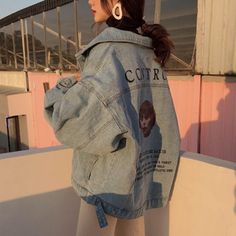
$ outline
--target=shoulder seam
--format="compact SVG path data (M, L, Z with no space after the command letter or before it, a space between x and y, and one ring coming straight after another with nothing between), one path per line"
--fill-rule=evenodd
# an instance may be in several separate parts
M101 42L103 43L99 43L95 45L90 49L88 55L87 54L86 59L89 59L90 55L91 57L90 52L95 49L96 50L98 50L94 48L102 44L108 44L106 48L102 51L105 52L103 56L102 61L100 57L97 64L96 62L94 66L93 64L94 71L93 69L94 76L95 75L100 72L100 71L106 63L105 57L107 53L107 51L109 51L111 47L111 42ZM87 67L89 63L88 61L88 64L86 64ZM86 68L85 66L83 70Z

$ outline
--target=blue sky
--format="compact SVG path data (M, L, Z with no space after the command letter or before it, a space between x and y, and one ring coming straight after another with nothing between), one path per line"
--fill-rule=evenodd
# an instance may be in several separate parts
M0 0L0 19L8 15L24 8L39 2L41 2L41 0Z

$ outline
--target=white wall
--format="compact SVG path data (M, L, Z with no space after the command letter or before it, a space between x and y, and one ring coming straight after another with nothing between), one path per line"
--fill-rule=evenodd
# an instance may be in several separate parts
M205 74L214 74L218 75L226 73L235 75L236 71L236 17L235 13L236 5L236 0L229 0L225 1L219 0L198 0L197 32L196 51L196 68L197 72Z
M12 87L15 87L25 89L25 92L27 88L26 79L26 74L25 72L21 72L5 71L0 71L0 85Z

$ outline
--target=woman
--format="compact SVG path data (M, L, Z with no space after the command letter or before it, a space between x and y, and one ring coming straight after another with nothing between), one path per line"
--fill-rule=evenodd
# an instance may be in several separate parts
M117 223L116 234L119 234L119 224L122 220L133 227L138 227L141 217L146 209L165 207L170 197L179 160L180 138L177 120L166 76L163 69L169 58L173 46L165 29L158 24L148 26L143 19L144 0L89 0L88 2L93 13L95 22L105 22L109 26L104 30L81 51L76 56L81 75L79 82L74 77L60 79L55 87L47 92L45 98L45 115L54 129L55 134L59 141L74 149L74 154L72 166L72 186L82 199L78 226L77 235L113 235ZM127 228L127 236L131 234L131 229ZM92 222L95 218L99 222ZM123 231L122 236L126 235Z

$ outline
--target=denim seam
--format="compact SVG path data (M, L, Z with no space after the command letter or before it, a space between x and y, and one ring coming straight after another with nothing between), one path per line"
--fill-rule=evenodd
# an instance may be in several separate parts
M79 146L78 145L78 149L81 149L85 147L93 140L94 140L98 133L99 133L103 130L113 122L113 119L112 119L107 122L97 130L96 130L92 136L89 136L89 139L85 142Z
M81 85L82 83L83 85L88 91L89 92L93 93L102 104L104 105L105 109L107 109L111 115L116 124L122 133L126 132L128 131L124 129L116 117L113 113L108 105L100 94L100 93L96 91L96 90L92 84L92 83L88 81L84 82L80 81Z
M128 43L135 44L145 47L153 49L152 48L154 47L149 47L151 46L147 44L142 42L142 40L132 39L133 38L129 38L125 39L118 39L98 40L99 41L92 43L94 44L89 45L89 47L85 48L81 55L82 57L83 55L83 54L92 48L99 44L104 43L110 43L115 42L120 43L118 42L123 43Z
M101 70L106 63L106 66L108 62L110 65L109 61L105 60L107 58L104 56L102 61L98 60L99 62L96 66L94 71L94 75L97 75ZM110 50L111 46L111 43L109 42L103 42L108 44L107 45L106 50ZM107 53L106 51L105 55ZM86 57L89 58L89 57L90 56ZM91 50L93 49L92 47Z
M164 84L156 84L142 83L144 84L137 85L131 86L133 87L123 89L122 91L114 95L109 98L107 98L105 102L106 102L107 105L109 105L115 100L122 95L130 92L134 90L141 89L139 88L146 87L144 88L149 87L160 87L164 88L169 89L168 85Z

